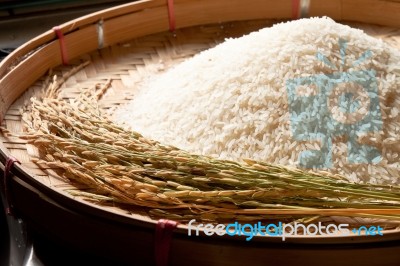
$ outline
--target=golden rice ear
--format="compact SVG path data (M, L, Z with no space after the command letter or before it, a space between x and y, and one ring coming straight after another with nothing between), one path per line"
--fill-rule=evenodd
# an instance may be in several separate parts
M150 216L154 217L158 215L184 221L191 219L204 219L215 222L224 221L229 217L237 220L254 221L265 215L286 220L313 221L325 216L372 217L398 222L400 218L400 187L354 184L342 178L328 174L319 174L248 159L241 163L193 154L150 140L110 123L95 101L88 102L85 97L77 97L75 104L59 99L57 93L51 93L52 98L47 98L42 101L35 101L29 112L48 127L35 126L22 138L39 150L36 163L61 170L60 177L81 189L67 189L74 196L78 196L99 204L107 204L111 202L117 206L128 206L144 208ZM97 94L96 90L81 90L81 95L89 97ZM54 86L50 83L49 90L53 90Z

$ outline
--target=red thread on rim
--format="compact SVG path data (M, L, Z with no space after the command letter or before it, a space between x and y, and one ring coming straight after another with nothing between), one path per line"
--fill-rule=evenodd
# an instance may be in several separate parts
M300 1L302 0L292 0L292 19L299 19L300 17Z
M15 162L20 163L16 158L12 157L8 157L5 164L4 177L4 181L3 179L4 185L4 194L5 198L6 210L7 215L13 215L13 206L11 202L10 192L9 191L8 186L9 184L8 179L10 178L11 174L11 170Z
M53 26L53 31L54 31L58 39L59 39L60 47L61 56L63 65L68 65L68 56L66 48L65 40L64 35L62 32L60 27L59 26L55 26L54 28Z
M172 237L174 229L177 227L178 223L174 221L165 219L160 219L157 224L156 226L155 239L155 253L156 265L159 266L164 266L168 265L168 260Z
M175 18L174 1L172 0L167 0L168 15L169 19L169 29L171 32L175 31L176 23Z

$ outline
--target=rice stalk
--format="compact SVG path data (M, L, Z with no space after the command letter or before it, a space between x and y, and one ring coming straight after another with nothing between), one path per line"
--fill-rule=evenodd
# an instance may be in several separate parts
M149 215L180 220L187 220L193 218L213 221L231 219L251 220L264 219L313 219L312 217L332 216L365 217L391 220L400 223L400 187L351 183L341 176L318 173L246 159L241 163L188 153L175 147L162 144L156 141L145 138L137 132L128 131L110 121L99 107L97 102L111 85L111 80L103 86L98 85L94 89L86 90L74 101L67 102L58 97L60 84L55 78L42 99L33 99L29 114L24 119L27 132L20 137L38 148L41 153L36 163L65 170L62 178L70 182L85 185L86 190L74 190L70 193L98 203L110 203L147 208Z

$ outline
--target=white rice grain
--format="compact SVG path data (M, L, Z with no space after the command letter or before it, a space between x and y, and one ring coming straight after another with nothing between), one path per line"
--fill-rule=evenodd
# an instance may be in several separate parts
M379 97L383 126L377 137L365 137L365 143L385 150L382 154L382 160L375 164L350 164L347 159L348 149L345 138L333 139L333 157L332 168L323 170L344 175L352 182L365 182L394 184L399 182L399 160L400 100L400 53L382 41L366 35L363 31L339 24L328 18L312 18L278 24L236 39L228 39L216 47L203 52L184 62L142 87L130 103L115 112L114 120L148 137L194 153L210 155L225 159L239 160L246 157L267 162L298 166L300 153L308 149L319 149L322 143L316 142L305 143L295 140L290 124L290 115L286 84L287 80L321 74L329 74L339 71L375 70L379 91ZM345 64L343 66L338 42L340 38L347 41ZM372 57L357 65L352 65L367 50L372 51ZM317 52L324 55L337 70L316 59ZM303 88L302 93L313 95L317 93L317 88ZM317 113L311 115L310 119L317 118L319 122L323 117ZM385 145L385 139L392 144Z

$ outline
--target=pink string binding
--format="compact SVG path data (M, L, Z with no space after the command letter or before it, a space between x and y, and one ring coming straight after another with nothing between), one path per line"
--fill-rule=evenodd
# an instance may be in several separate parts
M175 13L174 6L174 1L172 0L167 0L168 15L169 19L169 29L171 32L175 31L176 27Z
M20 163L16 158L12 157L8 157L5 164L4 177L4 190L6 209L6 214L9 215L13 215L13 206L11 202L10 192L9 191L8 187L9 183L8 180L11 176L11 170L15 162Z
M64 35L59 26L55 26L54 28L53 26L53 31L54 31L58 39L59 39L61 56L63 65L68 65L68 56L65 41Z
M300 17L300 1L302 0L292 0L292 19L299 19Z
M159 266L167 266L168 264L169 251L170 249L173 232L176 227L177 227L178 223L174 221L165 219L160 219L157 224L156 226L155 239L155 253L156 265Z

